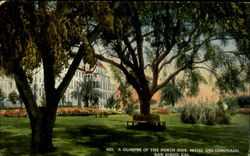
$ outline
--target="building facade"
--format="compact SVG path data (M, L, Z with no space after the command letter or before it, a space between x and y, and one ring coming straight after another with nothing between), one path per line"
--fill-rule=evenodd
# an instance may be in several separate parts
M97 62L96 66L92 69L90 69L86 70L86 65L81 64L75 73L75 74L70 83L64 95L59 104L59 106L77 106L78 104L78 100L73 97L72 96L72 92L78 89L82 83L88 81L92 81L93 83L92 87L100 92L100 96L97 102L98 103L95 103L91 102L89 106L94 105L100 108L104 108L106 104L108 98L115 94L114 84L111 83L107 70L103 64L99 62ZM44 81L43 70L44 69L40 68L34 71L33 80L31 86L34 95L35 95L38 105L42 107L45 103L44 101L45 97L44 90ZM19 107L23 104L18 103L14 104L8 99L8 95L12 92L14 91L14 92L18 93L18 91L16 87L15 82L13 78L1 77L0 78L0 87L3 91L5 93L6 97L1 107ZM69 68L63 68L61 73L59 77L57 78L56 83L56 87L59 85L62 80L68 69ZM84 104L83 102L83 106L84 108Z

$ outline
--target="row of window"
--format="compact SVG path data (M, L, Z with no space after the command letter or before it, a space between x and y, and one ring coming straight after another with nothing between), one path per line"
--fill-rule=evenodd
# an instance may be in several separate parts
M89 81L87 80L99 79L101 81L110 82L110 77L109 77L105 75L95 73L93 74L85 74L84 76L84 80Z
M16 87L15 83L13 82L15 81L5 81L7 82L4 81L2 82L0 82L1 86L0 84L0 88L5 89L15 89Z
M112 91L114 90L114 86L112 84L104 82L94 81L92 83L92 87L94 88L98 88ZM77 89L80 85L81 83L78 81L72 81L69 86L70 89Z

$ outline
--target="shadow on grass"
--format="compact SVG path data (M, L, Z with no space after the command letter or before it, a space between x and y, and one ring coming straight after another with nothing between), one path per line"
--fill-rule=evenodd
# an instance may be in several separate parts
M85 125L83 126L77 128L79 129L71 128L67 128L66 130L69 135L70 138L74 140L75 144L85 146L92 148L96 148L99 150L90 154L93 155L98 155L103 156L107 154L108 155L132 155L130 156L137 155L148 155L150 154L148 153L134 153L118 152L117 149L120 148L127 148L131 147L136 148L134 147L141 148L150 146L148 145L153 145L157 146L161 140L157 140L162 138L158 137L156 137L153 135L143 134L145 133L141 131L133 130L125 130L127 131L118 130L102 125ZM114 153L110 152L106 152L106 148L107 148L110 147L115 148L116 151ZM146 134L148 132L146 131L145 131ZM150 153L151 156L153 154L151 153Z
M161 131L157 132L126 129L127 130L111 128L107 126L103 125L86 125L75 128L67 128L66 131L71 139L73 139L74 144L86 147L99 149L91 154L95 155L99 155L104 156L107 154L116 156L124 155L128 156L138 155L142 156L147 155L151 155L154 153L144 153L118 152L117 149L120 148L130 148L128 147L136 148L154 147L161 148L182 148L184 147L188 149L199 148L203 149L206 148L231 148L240 149L241 153L238 155L244 155L247 151L246 143L248 143L246 139L240 139L244 134L238 137L240 138L233 137L229 129L225 128L216 128L212 127L210 128L206 126L202 127L177 127L167 128L166 131ZM115 153L106 152L106 147L112 147L116 149ZM192 155L199 155L199 153L192 153ZM206 155L216 155L218 154L212 153ZM228 154L228 156L235 154L233 152L232 154Z
M26 154L26 155L30 153L30 136L22 135L14 135L13 133L5 132L0 132L0 152L1 150L0 154L4 156L24 155Z

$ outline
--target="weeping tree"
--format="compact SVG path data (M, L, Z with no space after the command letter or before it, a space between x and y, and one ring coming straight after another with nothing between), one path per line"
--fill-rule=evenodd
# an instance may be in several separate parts
M95 61L91 44L98 36L102 27L108 26L110 7L114 6L113 3L90 3L86 2L72 3L68 2L28 1L7 1L0 4L0 28L1 32L0 37L0 72L10 77L14 78L18 90L24 104L29 117L31 130L31 153L37 153L53 151L54 147L52 141L52 133L56 118L56 113L59 102L70 82L81 61L93 65ZM44 76L44 81L45 103L44 107L39 107L31 90L32 76L36 68L43 68ZM62 76L62 80L56 85L56 79L59 75L63 66L69 66L68 70L66 74ZM73 53L72 48L78 46L77 51ZM104 10L106 14L101 14Z
M112 65L121 71L125 76L128 83L131 84L138 94L140 105L140 113L145 115L150 114L150 100L155 93L175 79L177 85L183 88L188 95L196 95L199 91L199 84L204 82L205 78L203 77L202 72L210 73L215 78L220 89L227 92L231 91L235 92L239 89L244 89L243 83L246 67L242 62L246 61L245 56L237 55L237 52L233 53L224 52L224 48L236 38L228 32L229 30L238 29L238 26L246 25L246 20L243 12L246 12L245 3L208 3L204 2L200 3L196 2L187 3L169 2L157 2L153 3L147 2L123 2L118 8L114 9L112 26L103 30L101 38L96 44L100 48L100 52L95 54L97 58ZM225 12L223 18L220 14ZM233 22L234 26L230 26ZM245 32L248 29L244 28Z

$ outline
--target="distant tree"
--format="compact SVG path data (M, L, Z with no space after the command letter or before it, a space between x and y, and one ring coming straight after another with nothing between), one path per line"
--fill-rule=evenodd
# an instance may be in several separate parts
M81 108L83 107L81 102L84 101L85 103L85 107L89 107L90 106L90 102L94 102L96 106L97 102L98 103L100 96L101 98L101 94L98 90L94 89L93 82L94 81L84 81L86 82L82 82L78 87L77 90L72 91L71 93L71 97L75 98L76 100L77 98L78 103L78 107Z
M0 90L0 105L2 106L6 97L5 93L3 91L1 87Z
M71 97L77 100L77 104L78 108L82 108L83 107L82 104L82 97L79 87L77 87L77 89L71 92Z
M93 82L94 81L86 81L88 82L83 82L81 85L80 95L78 96L81 96L83 101L85 102L85 107L89 107L90 106L90 102L93 101L95 104L96 106L98 102L100 97L101 97L101 93L98 90L94 89Z
M120 100L115 98L115 96L112 96L107 99L107 104L106 102L105 108L114 109L112 108L117 108L117 105L119 105Z
M15 91L13 91L9 93L8 97L11 102L15 105L17 103L19 96Z

